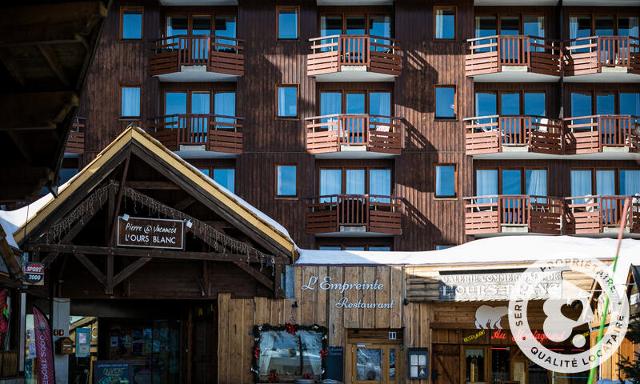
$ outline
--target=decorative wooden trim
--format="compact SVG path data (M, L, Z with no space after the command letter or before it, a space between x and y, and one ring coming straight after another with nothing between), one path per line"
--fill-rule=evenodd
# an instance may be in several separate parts
M458 31L457 27L458 21L458 17L457 6L453 5L448 5L441 4L433 6L433 14L432 12L433 20L433 27L432 34L433 32L432 39L435 41L456 41L458 38ZM454 14L454 34L453 38L436 38L437 22L437 18L436 11L438 10L453 10Z
M275 22L276 30L276 41L298 41L300 38L300 29L301 31L300 24L301 24L300 19L300 6L276 6L276 18ZM296 38L280 38L279 33L279 16L282 11L294 11L296 14L297 25L296 26L297 29L296 34Z
M121 42L141 42L144 38L144 6L121 6L119 16L119 30L118 34ZM141 36L139 39L135 39L129 38L125 39L123 36L123 17L125 13L137 13L141 14Z

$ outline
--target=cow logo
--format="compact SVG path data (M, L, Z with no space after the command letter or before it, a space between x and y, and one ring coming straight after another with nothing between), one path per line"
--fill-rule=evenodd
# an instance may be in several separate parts
M482 305L476 310L475 319L475 325L477 329L502 329L501 320L503 316L507 314L509 308L505 306L498 307L494 307L486 305Z
M538 262L531 266L516 283L514 288L511 292L508 310L509 325L517 345L532 362L551 371L562 373L572 373L583 372L604 362L617 350L625 335L629 320L629 305L624 288L615 284L609 267L598 260L559 259L555 260ZM607 330L600 342L587 348L587 340L584 334L593 322L595 318L591 305L591 293L566 280L562 281L561 289L550 292L542 307L544 318L542 329L546 340L553 343L562 343L569 348L548 348L543 346L539 337L535 337L529 325L528 312L529 300L534 300L542 282L547 274L567 272L589 277L599 284L603 295L608 297L610 304L608 315L609 320Z

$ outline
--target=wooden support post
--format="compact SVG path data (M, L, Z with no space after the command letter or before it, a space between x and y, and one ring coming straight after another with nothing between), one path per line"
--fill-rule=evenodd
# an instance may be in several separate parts
M114 256L111 254L107 256L107 271L106 275L105 292L107 294L113 294L114 280Z
M128 171L131 156L131 152L129 152L125 160L124 167L117 195L115 202L115 207L113 213L111 225L109 232L109 245L113 245L115 242L115 238L114 240L116 226L118 218L118 214L120 209L123 193L124 193L125 183Z
M74 253L73 255L79 260L100 283L104 286L106 282L106 278L104 274L82 253Z

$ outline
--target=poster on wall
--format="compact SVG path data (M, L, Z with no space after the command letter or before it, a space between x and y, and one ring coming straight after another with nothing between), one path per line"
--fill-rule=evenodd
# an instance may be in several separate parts
M37 370L38 383L43 384L55 384L55 379L53 355L52 337L51 328L47 318L43 312L34 306L33 308L35 341L36 349L36 355L39 363Z
M89 357L90 353L91 337L91 328L76 328L76 358L84 358Z
M131 217L125 214L118 218L117 243L118 246L170 249L183 249L184 239L184 220Z
M97 361L94 366L94 384L111 384L130 383L130 366L128 362L124 361Z

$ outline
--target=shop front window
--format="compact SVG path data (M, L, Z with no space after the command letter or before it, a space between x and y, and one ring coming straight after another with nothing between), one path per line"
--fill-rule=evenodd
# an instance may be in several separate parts
M307 329L298 329L294 332L288 329L273 328L259 331L259 341L256 347L259 352L257 363L258 382L275 382L283 381L290 382L300 378L320 378L323 370L321 352L324 348L323 341L324 334L321 330Z
M485 348L469 348L464 350L465 361L466 383L482 383L486 381L485 362Z

